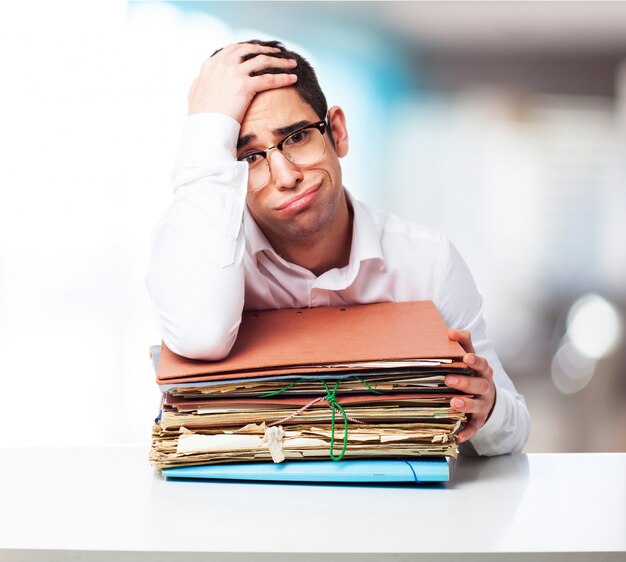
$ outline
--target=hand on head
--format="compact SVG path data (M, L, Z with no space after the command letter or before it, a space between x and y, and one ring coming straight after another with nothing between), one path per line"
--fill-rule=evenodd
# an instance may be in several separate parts
M295 59L274 57L270 54L281 52L279 48L264 46L250 43L231 44L204 61L199 74L193 82L188 95L189 115L205 112L214 112L228 115L241 123L249 105L256 94L263 91L293 85L297 79L296 74L284 73L274 73L251 76L253 73L271 68L288 70L297 67ZM245 55L257 55L250 58Z

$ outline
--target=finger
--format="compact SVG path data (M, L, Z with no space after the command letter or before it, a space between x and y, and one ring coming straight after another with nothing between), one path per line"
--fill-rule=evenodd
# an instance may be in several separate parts
M294 74L284 74L265 74L251 78L252 86L255 93L271 89L289 86L297 81L297 76Z
M464 356L463 361L465 363L477 374L486 378L492 378L493 372L486 358L471 353Z
M232 45L235 47L242 47L256 49L260 51L264 50L269 51L281 51L282 49L278 47L267 46L255 43L247 42L239 42Z
M466 396L460 397L455 397L450 400L450 406L456 410L468 414L473 414L486 418L487 411L486 401L476 398L470 398Z
M247 44L233 52L232 57L238 57L238 63L243 63L256 58L281 53L282 51L276 48L265 47ZM276 60L288 60L286 57L271 57ZM253 48L255 47L261 47L259 48Z
M220 52L228 55L233 53L237 53L241 55L241 53L248 54L252 54L272 52L274 53L282 51L280 48L260 45L253 43L244 43L237 43L229 45L223 48Z
M456 390L459 390L467 394L471 394L477 396L486 395L490 393L492 382L486 378L479 376L449 375L445 377L444 381L447 386Z
M231 61L235 63L238 63L242 62L242 57L246 57L248 55L256 55L264 53L277 53L282 51L278 48L248 43L235 43L224 47L215 52L207 59L204 62L219 60Z
M448 338L453 341L457 341L463 348L467 353L475 353L471 338L470 331L451 328L448 331Z
M450 340L457 341L463 347L466 352L474 353L475 351L472 344L471 335L470 331L452 328L448 330L448 336Z
M461 443L466 441L472 438L479 430L483 423L481 419L472 417L465 427L458 433L456 439L457 443Z
M261 54L241 63L241 69L248 74L259 71L271 68L288 69L294 68L298 65L296 59L284 58L279 58Z

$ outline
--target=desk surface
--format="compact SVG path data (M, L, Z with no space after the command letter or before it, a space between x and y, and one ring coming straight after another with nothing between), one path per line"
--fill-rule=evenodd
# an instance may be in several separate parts
M351 486L220 482L166 481L147 463L147 448L133 446L80 448L0 449L0 560L9 560L293 560L296 552L299 560L492 560L499 559L626 560L626 454L534 454L484 458L459 457L451 468L451 481L444 485Z

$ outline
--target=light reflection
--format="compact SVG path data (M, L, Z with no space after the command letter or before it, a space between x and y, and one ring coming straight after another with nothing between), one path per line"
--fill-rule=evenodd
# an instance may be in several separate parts
M611 303L596 293L590 293L578 299L571 308L567 320L567 335L569 339L579 352L590 358L600 359L609 355L615 350L621 339L622 331L621 319L617 310Z
M581 353L573 342L567 340L558 350L554 356L551 366L551 378L556 388L563 394L573 394L582 390L591 380L594 374L597 362L595 359Z

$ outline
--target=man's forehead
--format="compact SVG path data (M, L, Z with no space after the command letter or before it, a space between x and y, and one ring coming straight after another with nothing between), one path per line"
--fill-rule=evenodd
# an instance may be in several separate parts
M318 121L318 117L312 107L299 96L298 92L291 88L274 89L257 94L251 103L243 119L241 126L238 146L243 146L242 141L249 141L259 138L286 136L295 129Z

